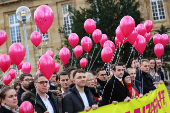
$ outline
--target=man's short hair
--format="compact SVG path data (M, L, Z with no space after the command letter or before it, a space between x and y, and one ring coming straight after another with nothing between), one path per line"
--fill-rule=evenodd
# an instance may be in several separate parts
M145 62L149 63L149 60L147 59L142 59L141 64L142 66L143 62Z
M161 59L155 58L155 62L156 60L160 60L161 62Z
M104 71L106 69L104 68L98 68L96 69L97 75L100 71Z
M68 75L69 79L70 78L69 74L65 71L60 72L58 75L57 74L59 82L60 80L60 76L63 75Z
M121 62L118 62L118 64L117 62L113 68L114 72L116 70L116 66L121 66L125 65Z
M131 58L130 63L131 65L133 61L137 59L138 58Z
M77 73L87 73L82 69L79 69L75 70L73 74L73 79Z
M97 73L96 71L89 71L90 74L91 72L94 76L98 74Z
M57 75L57 73L55 72L52 73L55 75Z
M46 77L41 73L40 73L34 77L34 83L36 83L37 82L39 77Z
M23 81L26 76L28 76L32 77L33 76L29 73L24 73L19 76L20 81Z
M65 68L64 71L66 71L70 77L71 71L78 69L76 68L78 67L67 67L69 68Z
M128 74L130 69L131 71L132 69L137 70L134 68L128 68L127 71Z

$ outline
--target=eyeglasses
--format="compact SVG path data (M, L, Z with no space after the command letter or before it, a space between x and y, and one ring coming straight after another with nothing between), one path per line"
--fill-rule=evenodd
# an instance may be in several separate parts
M100 76L107 76L107 74L100 74Z
M49 81L42 81L38 82L35 83L38 83L41 85L43 85L46 84L44 83L49 84Z
M23 80L28 82L29 81L33 81L33 79L27 79Z
M86 80L89 81L95 81L95 79L88 79L90 80Z
M69 79L63 79L60 81L64 82L65 81L69 81Z

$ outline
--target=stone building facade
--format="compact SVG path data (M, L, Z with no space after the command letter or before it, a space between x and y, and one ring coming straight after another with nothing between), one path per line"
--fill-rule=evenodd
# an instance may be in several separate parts
M61 46L61 37L58 31L58 29L64 25L69 26L71 25L72 21L67 12L68 6L72 6L77 9L80 7L85 8L83 7L88 7L88 4L86 4L86 0L0 0L0 30L4 30L7 34L7 40L0 48L0 53L3 54L8 54L9 50L9 48L12 43L19 42L25 46L25 40L24 35L23 24L22 22L17 20L15 13L18 7L22 6L26 6L30 8L31 12L31 18L26 22L27 26L26 27L28 39L28 44L30 57L30 61L32 68L31 72L34 76L38 69L37 64L40 57L43 53L44 55L47 50L51 50L54 52L54 56L55 56L60 52L56 49ZM168 0L139 0L140 4L140 6L141 16L146 20L148 19L153 21L154 26L153 30L155 30L159 29L161 25L163 25L167 27L170 27L170 1ZM46 5L50 6L54 13L54 21L52 25L48 31L48 34L46 34L41 43L37 48L31 43L30 37L31 33L37 30L39 30L38 29L34 21L34 10L41 5ZM68 28L67 30L67 34L71 33L71 32ZM25 56L24 60L26 63L27 59L26 56ZM11 68L15 68L15 66L11 66ZM0 75L3 75L2 71ZM41 50L41 45L42 47L42 53ZM153 36L154 32L152 32Z

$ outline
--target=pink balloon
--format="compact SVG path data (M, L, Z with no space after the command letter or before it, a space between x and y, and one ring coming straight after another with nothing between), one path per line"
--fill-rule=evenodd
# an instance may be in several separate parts
M137 31L135 30L133 30L133 31L127 38L130 44L133 45L135 42L138 35Z
M153 37L153 41L155 45L159 43L162 43L162 36L159 34L155 34Z
M129 36L133 31L135 27L135 23L134 19L130 16L125 16L121 19L120 23L120 27L121 31L125 37ZM116 35L118 39L119 39L117 35ZM124 38L124 37L123 36L123 38ZM121 42L121 41L120 40L120 42Z
M9 72L9 74L11 77L11 79L14 79L16 75L16 71L13 69L12 68Z
M110 47L114 53L115 49L115 46L113 42L109 40L108 40L104 43L103 48L108 47Z
M82 48L88 53L89 53L90 49L91 51L92 45L92 40L88 37L86 36L82 38L81 43Z
M155 55L158 57L156 58L161 58L162 54L163 56L164 50L164 46L161 44L159 43L155 45L154 49Z
M119 42L124 43L125 39L125 37L122 33L120 27L118 26L116 30L116 36L119 41Z
M41 72L39 71L37 71L36 74L37 75ZM39 66L38 65L38 67L39 67Z
M146 27L146 32L148 33L152 30L153 26L153 24L151 20L146 20L144 24L145 29Z
M139 35L140 35L144 36L146 32L146 29L143 24L138 24L136 29Z
M79 42L79 38L77 34L75 33L71 33L69 36L68 40L70 44L74 49L75 47L78 43Z
M166 34L162 34L162 45L165 47L169 42L169 36Z
M19 43L14 43L10 46L9 51L9 55L12 61L17 65L19 65L21 63L25 56L25 50L23 45Z
M150 32L148 33L146 32L145 36L144 36L146 40L147 43L149 41L151 37L151 33Z
M6 55L1 55L0 60L0 67L3 72L6 72L9 68L11 64L11 60L9 56L5 54Z
M58 63L55 63L55 72L57 73L59 71L60 67Z
M101 30L97 29L93 32L92 36L93 40L97 45L98 41L99 43L102 37L102 33Z
M46 55L48 55L52 57L53 58L54 57L54 53L50 50L49 49L46 53Z
M31 41L33 44L34 45L37 47L41 42L42 41L42 37L40 33L38 31L34 31L31 35L30 37Z
M83 51L83 50L82 46L78 45L74 48L74 52L77 59L78 58L82 55Z
M60 59L63 63L65 66L67 64L71 56L70 50L68 48L64 47L60 50L59 55Z
M19 109L19 113L34 113L34 109L32 104L28 101L24 101L20 106Z
M82 58L80 61L80 65L82 69L83 68L86 67L87 63L88 62L86 58Z
M115 43L118 48L121 44L121 42L118 42L120 41L116 38L118 37L115 37Z
M87 19L84 24L84 28L88 34L92 34L96 28L96 24L94 20L92 19Z
M22 64L23 66L24 62L23 60L19 65L17 65L18 70L22 69Z
M146 40L142 35L138 35L138 36L134 44L135 49L139 52L138 53L142 55L142 54L144 51L146 47Z
M0 33L0 46L4 44L7 39L7 35L6 32L1 30Z
M11 59L11 65L15 64L14 63Z
M102 49L101 56L102 60L106 63L109 63L111 61L113 54L113 52L111 48L110 47L106 47Z
M37 26L43 35L44 34L45 34L52 24L54 19L54 15L52 10L49 6L45 5L40 5L42 6L39 6L36 10L34 14L34 20Z
M106 34L102 34L102 39L101 37L100 44L102 48L104 44L108 39L108 38Z
M3 79L3 83L6 85L10 84L11 80L12 80L10 75L5 75Z
M25 62L22 66L22 72L25 73L30 73L31 71L31 66L29 62Z
M42 58L39 59L39 69L42 74L48 79L50 79L52 75L55 70L55 63L53 59L53 58L48 55L44 55L40 57Z

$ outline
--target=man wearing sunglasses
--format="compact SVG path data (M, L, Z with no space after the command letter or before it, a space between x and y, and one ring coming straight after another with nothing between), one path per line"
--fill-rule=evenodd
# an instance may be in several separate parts
M106 70L103 68L99 68L95 71L97 71L97 88L99 91L99 95L101 96L103 92L104 87L107 81L107 77Z
M48 91L49 86L49 82L47 78L41 73L36 76L35 75L34 81L34 85L36 89L36 93L34 89L32 92L28 91L26 92L22 95L22 99L23 101L27 101L31 102L34 107L35 111L35 112L40 113L62 113L62 99L53 94L52 92Z
M18 105L19 107L22 102L21 99L22 94L26 91L29 91L29 83L33 81L32 75L29 73L24 73L19 76L21 86L18 91L17 93Z

